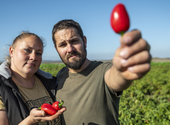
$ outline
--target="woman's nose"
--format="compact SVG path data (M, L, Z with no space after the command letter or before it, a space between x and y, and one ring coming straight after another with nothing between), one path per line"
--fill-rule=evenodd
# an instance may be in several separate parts
M30 59L33 60L37 59L36 58L36 53L34 52L33 51L30 55Z

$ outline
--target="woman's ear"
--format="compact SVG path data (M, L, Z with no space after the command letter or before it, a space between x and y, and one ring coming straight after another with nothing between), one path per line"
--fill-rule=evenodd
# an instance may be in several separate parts
M9 54L11 58L13 56L13 52L14 50L12 46L10 46L9 50Z

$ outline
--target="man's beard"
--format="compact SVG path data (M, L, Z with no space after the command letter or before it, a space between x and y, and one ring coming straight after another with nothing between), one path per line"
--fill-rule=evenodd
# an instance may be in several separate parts
M67 60L62 59L60 55L60 57L65 65L70 68L75 70L79 70L82 66L84 63L86 59L87 51L86 53L86 48L84 48L84 52L82 54L77 51L74 51L68 55L67 56ZM72 62L69 62L69 58L72 56L73 56L76 55L77 57L73 59L72 58ZM76 59L77 58L79 59Z

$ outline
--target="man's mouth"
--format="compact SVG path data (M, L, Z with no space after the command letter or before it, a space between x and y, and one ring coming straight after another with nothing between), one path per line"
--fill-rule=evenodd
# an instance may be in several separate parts
M80 55L76 52L72 53L70 53L67 57L67 59L72 58L74 58Z
M77 57L77 54L73 54L75 55L72 55L68 58L72 58Z

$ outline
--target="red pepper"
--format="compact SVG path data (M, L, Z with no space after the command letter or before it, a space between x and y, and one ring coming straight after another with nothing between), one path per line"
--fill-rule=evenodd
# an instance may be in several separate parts
M114 7L114 8L111 13L111 16L110 21L112 29L117 33L118 33L122 35L129 29L130 25L130 20L128 14L124 5L120 3L118 4Z
M57 111L53 108L51 104L44 103L39 109L43 110L49 115L53 115L57 113Z
M57 110L57 111L61 109L63 104L64 104L64 101L62 100L58 101L57 101L52 104L52 107Z

